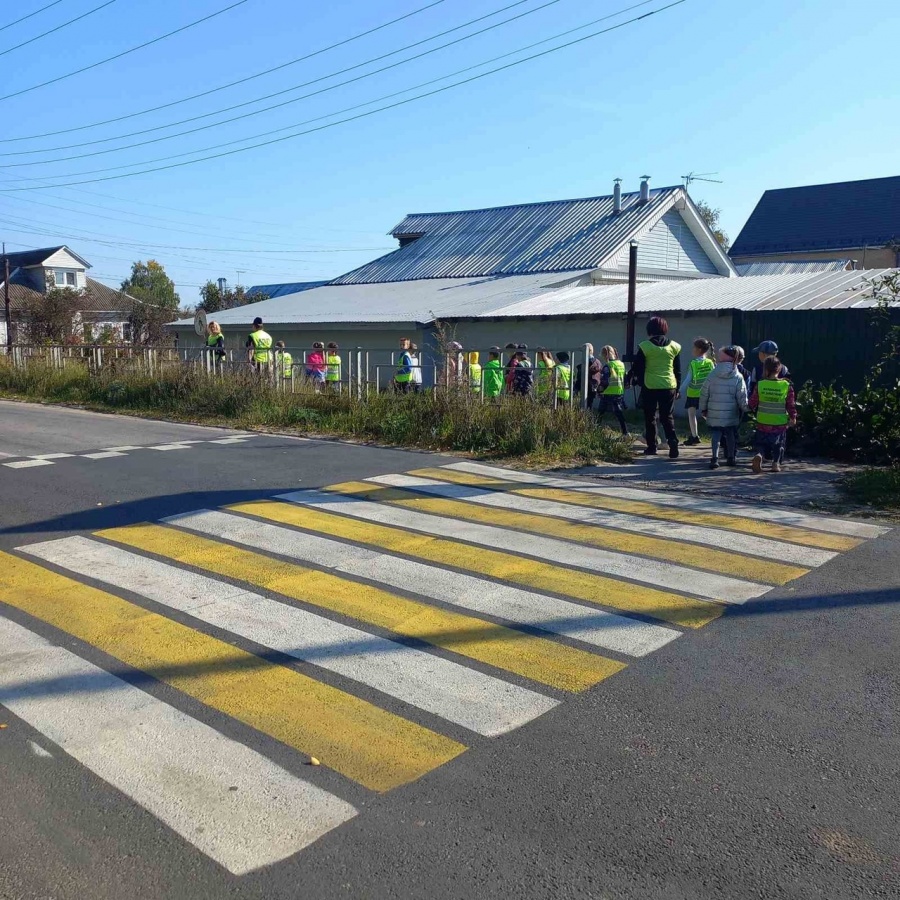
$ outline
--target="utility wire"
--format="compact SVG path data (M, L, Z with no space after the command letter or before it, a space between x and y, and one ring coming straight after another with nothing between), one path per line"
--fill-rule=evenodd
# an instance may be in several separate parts
M45 165L119 152L166 141L215 128L290 105L375 76L466 41L555 5L562 0L547 0L540 5L445 43L377 69L288 100L229 118L168 135L118 147L44 160L2 164L0 169ZM439 34L367 61L260 98L247 101L213 112L133 133L137 135L157 131L211 116L222 114L269 99L362 67L465 27L531 0L517 0L513 4ZM0 156L21 155L48 152L66 147L0 154ZM123 135L89 142L72 146L87 146L128 137L133 135Z
M168 220L158 219L166 224L159 225L115 216L104 215L96 213L90 213L91 217L122 223L136 227L142 227L190 235L196 237L202 237L211 238L222 237L251 243L256 242L285 247L292 247L293 245L277 238L280 236L261 234L237 234L233 232L223 235L210 234L209 229L204 226L206 232L201 232L174 227ZM6 199L71 213L83 219L85 214L83 209L79 209L42 202L29 197L14 196ZM146 217L126 212L126 215L131 215L148 220L156 217ZM98 207L106 211L106 207Z
M131 204L169 211L204 219L204 226L210 215L209 211L199 212L150 203L136 198L125 198L77 187L63 188L70 192L111 200L122 203ZM170 219L118 209L94 203L89 203L78 198L66 197L46 194L43 196L66 202L76 202L83 206L138 216L142 218L171 223ZM282 223L265 222L234 216L227 216L216 213L216 218L225 221L232 221L244 224L255 224L280 229L296 227ZM325 231L338 233L376 235L382 236L381 230L316 228L316 234ZM21 182L37 181L33 178L27 178L8 172L6 176ZM55 185L41 184L41 187L53 189ZM197 223L179 223L192 225L196 227ZM25 200L27 198L13 198ZM29 202L35 202L29 198Z
M42 134L10 138L0 139L0 143L34 140L93 128L145 115L210 95L264 76L307 60L368 36L381 30L417 15L445 2L447 0L435 0L410 12L347 38L274 67L212 89L161 105L98 122Z
M68 145L32 150L0 153L0 157L30 155L54 152L106 143L151 133L229 112L292 92L350 72L440 38L502 13L533 0L518 0L512 3L469 21L384 54L369 59L362 62L279 91L210 112L196 115L170 123L116 136ZM462 42L556 4L561 0L549 0L539 6L444 44L389 65L287 101L214 123L152 140L96 152L28 163L6 164L2 168L57 162L114 152L174 138L244 119L300 101L379 74Z
M250 1L248 0L237 0L237 2L186 25L107 58L68 73L18 91L0 97L0 101L6 100L23 95L101 66L164 40L210 20Z
M64 1L62 0L52 0L54 1L14 21L0 27L0 31L3 31L37 15L42 12Z
M123 240L115 235L79 230L84 240L112 240L114 244L131 245L153 249L162 249L194 252L260 254L281 256L285 254L375 252L393 249L389 247L318 248L306 248L296 247L290 250L274 250L262 249L197 247ZM61 226L32 219L24 220L25 225L44 226L57 228ZM12 220L7 218L2 221L24 223L21 219Z
M0 52L1 57L13 51L29 45L72 24L77 22L99 11L117 1L118 0L107 0L104 3L68 21L12 47Z
M648 18L687 2L686 0L675 1L651 11L554 47L445 86L371 110L308 129L224 152L162 166L98 178L52 185L55 187L64 187L119 179L173 169L241 153L282 142L361 119L439 94L534 60L614 31ZM475 69L587 27L598 22L612 18L653 1L643 1L586 24L511 52L386 96L262 134L166 157L118 166L61 175L45 176L43 178L79 178L84 175L101 174L135 166L148 165L242 143L259 137L284 131L311 122L334 116L396 96ZM33 187L0 190L0 194L41 189L38 184Z

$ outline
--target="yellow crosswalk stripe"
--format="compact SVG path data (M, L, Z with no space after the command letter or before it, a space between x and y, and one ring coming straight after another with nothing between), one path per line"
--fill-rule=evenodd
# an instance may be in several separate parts
M451 540L418 534L396 527L361 521L288 503L260 501L229 507L234 510L263 518L440 564L541 591L547 590L587 602L643 614L687 627L701 627L721 615L725 608L717 603L689 598L655 588L624 582L617 579L566 568L500 551L477 547Z
M581 691L624 669L624 663L469 616L425 604L382 589L171 528L157 525L140 525L97 532L101 537L223 576L240 580L427 643L527 678L568 691ZM265 506L240 504L233 509L265 514ZM292 512L290 504L271 503L267 505Z
M461 754L466 746L287 667L279 666L118 597L86 585L9 554L0 552L0 601L68 633L217 710L304 753L314 755L331 768L373 790L384 791L412 781Z
M433 514L519 530L626 553L643 555L683 565L752 580L780 585L807 574L810 570L797 566L764 560L736 553L643 535L619 531L592 524L586 524L518 511L476 505L458 500L422 496L411 490L359 483L333 485L324 489Z
M601 494L541 486L525 487L521 482L512 482L444 468L423 468L407 473L414 476L427 477L452 483L476 486L481 488L600 509L629 513L656 519L742 532L752 531L768 538L785 541L806 546L838 551L853 549L861 543L861 539L835 534L828 534L791 526L775 524L729 514L725 505L721 514L700 512L693 510L663 506L643 501L625 500Z

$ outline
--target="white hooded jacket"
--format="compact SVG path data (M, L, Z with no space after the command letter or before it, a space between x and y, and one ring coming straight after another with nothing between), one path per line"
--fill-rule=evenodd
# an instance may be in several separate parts
M708 425L712 428L733 427L740 424L742 414L748 411L748 402L746 384L742 375L735 365L730 362L719 362L702 386L700 400L700 413L706 417Z

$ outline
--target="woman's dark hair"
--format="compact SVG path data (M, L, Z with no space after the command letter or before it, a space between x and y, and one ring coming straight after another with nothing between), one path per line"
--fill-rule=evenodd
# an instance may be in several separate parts
M662 336L668 333L669 327L666 319L660 316L653 316L647 321L646 329L648 336Z
M698 337L694 342L694 347L698 349L706 355L715 354L715 347L712 341L704 337Z
M777 357L768 357L763 364L763 372L766 377L772 377L777 379L780 375L782 370L782 364Z

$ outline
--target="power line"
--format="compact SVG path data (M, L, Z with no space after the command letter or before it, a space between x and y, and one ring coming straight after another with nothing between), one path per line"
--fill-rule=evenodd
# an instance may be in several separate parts
M274 67L212 89L155 107L94 123L37 135L0 139L0 143L5 143L32 140L85 130L145 115L175 106L219 92L294 65L358 40L426 11L447 1L445 0L433 0L433 1L408 13L367 30Z
M136 198L124 198L78 187L67 187L40 183L40 187L52 189L56 187L74 193L157 209L175 212L208 220L211 214L207 211L199 212L152 203ZM215 217L224 221L232 221L247 224L256 224L279 229L297 226L288 226L283 223L264 222L235 216L226 216L216 212ZM99 204L88 203L79 198L63 197L46 194L43 196L63 201L77 203L83 206L130 214L130 211L117 209ZM324 231L382 236L382 231L374 229L366 230L356 229L316 228L317 232ZM21 182L34 182L38 179L28 178L7 172L7 176ZM171 220L145 214L133 213L143 218L166 222ZM181 223L195 225L198 223Z
M5 169L41 165L50 165L60 162L119 152L173 139L240 121L329 92L350 84L364 80L422 58L533 14L561 2L561 0L548 0L540 5L448 42L371 71L286 101L216 122L168 135L119 147L45 160L4 164L0 168ZM458 26L386 54L277 92L194 117L128 134L62 147L4 153L0 156L30 155L98 144L175 127L179 125L243 108L302 88L354 70L449 34L532 0L517 0L511 4Z
M0 52L1 57L13 51L29 45L41 39L85 18L99 11L117 1L118 0L107 0L104 3L66 22L12 47Z
M603 35L648 18L682 4L688 0L675 0L669 4L601 30L445 86L359 114L280 137L220 153L157 167L98 178L53 185L54 188L115 180L177 168L226 157L282 142L375 115L470 83ZM598 22L612 18L653 1L643 1L578 27L511 52L403 90L342 110L307 120L311 122L337 115L444 80L561 37L565 34L580 30ZM269 134L275 134L307 123L301 122L265 133L167 157L119 166L62 175L44 176L51 178L79 178L86 175L115 171L137 165L147 165L241 143ZM0 194L42 189L36 185L32 187L0 190Z
M355 70L398 54L465 28L530 1L526 0L517 1L464 23L384 54L369 59L362 62L276 92L213 111L166 124L112 137L51 148L0 153L0 156L32 155L101 144L163 130L229 112L289 93ZM331 91L343 86L374 76L467 40L558 3L561 0L550 0L540 6L439 46L367 73L284 102L229 119L148 141L102 151L30 163L20 163L1 166L7 169L16 166L48 164L123 150L171 139L254 116Z
M54 1L16 20L0 27L0 31L3 31L33 17L46 10L64 1L62 0L52 0Z
M195 236L208 237L210 229L206 228L206 233L182 229L169 224L168 220L160 219L158 220L168 224L156 225L143 222L137 222L119 217L90 213L93 217L140 227L147 227ZM15 197L7 197L7 199L71 213L83 216L83 210L42 202L29 197ZM264 242L289 247L294 245L277 240L272 240L275 236L259 234L254 236L250 234L240 235L232 232L227 235L233 239L244 240L250 242ZM120 210L110 210L123 212L127 215L134 215L140 218L150 219L156 217L146 217ZM108 207L97 207L106 210ZM90 206L94 204L84 204Z
M157 43L210 20L250 1L248 0L239 0L226 7L186 25L107 58L68 73L1 97L0 101L7 100L42 88L96 68Z

